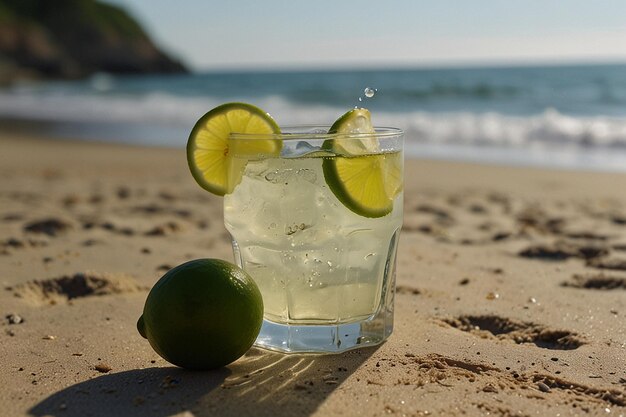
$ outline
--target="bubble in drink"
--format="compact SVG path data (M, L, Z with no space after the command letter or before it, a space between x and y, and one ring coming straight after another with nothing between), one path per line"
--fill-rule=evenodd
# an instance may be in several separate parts
M364 95L368 98L372 98L375 94L377 90L375 89L369 88L371 87L366 87L364 90Z

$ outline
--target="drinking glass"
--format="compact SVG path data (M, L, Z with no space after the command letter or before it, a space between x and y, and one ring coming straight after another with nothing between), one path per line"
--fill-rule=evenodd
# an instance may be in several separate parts
M402 174L403 170L403 132L395 128L376 128L372 134L327 134L328 126L303 126L283 129L283 133L267 135L235 134L231 136L232 168L243 171L240 182L224 200L224 223L231 236L235 260L256 282L263 296L264 308L264 322L255 344L259 347L285 352L331 353L382 343L393 331L396 255L403 214ZM352 208L330 183L338 183L326 167L342 158L378 158L385 167L383 181L395 182L388 213L373 213ZM239 154L237 150L255 148L248 146L236 146L239 141L274 140L282 142L280 155ZM338 153L328 146L331 140L343 145L340 149L361 149L360 155Z

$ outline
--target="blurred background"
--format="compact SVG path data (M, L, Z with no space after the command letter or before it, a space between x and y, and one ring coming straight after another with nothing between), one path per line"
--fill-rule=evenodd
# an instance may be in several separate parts
M430 158L581 169L626 171L626 3L621 1L562 1L489 2L398 0L385 3L371 0L310 2L233 0L228 2L144 0L0 0L0 129L55 137L110 141L153 146L184 147L194 121L211 108L226 101L244 101L256 104L271 114L279 124L330 124L352 106L369 107L376 125L402 127L406 132L407 157ZM376 91L372 98L364 94L365 87Z

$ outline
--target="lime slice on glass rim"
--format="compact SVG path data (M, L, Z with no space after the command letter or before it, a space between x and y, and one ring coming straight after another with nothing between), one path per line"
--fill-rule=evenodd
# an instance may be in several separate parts
M265 139L233 140L229 138L232 133L251 134L275 134L280 133L280 128L270 115L257 107L246 103L233 102L220 105L209 111L197 121L190 134L187 144L187 158L189 167L194 178L201 187L214 194L222 196L232 192L236 185L241 181L247 159L235 157L235 155L265 155L276 156L280 154L282 143L279 139Z
M373 218L382 217L392 212L395 197L402 189L403 180L402 175L402 156L401 152L389 153L381 153L378 139L374 136L375 130L372 124L370 113L367 109L355 108L342 115L331 127L328 133L337 135L337 137L326 140L322 147L338 156L325 158L323 162L323 172L327 184L339 201L356 214L366 217Z

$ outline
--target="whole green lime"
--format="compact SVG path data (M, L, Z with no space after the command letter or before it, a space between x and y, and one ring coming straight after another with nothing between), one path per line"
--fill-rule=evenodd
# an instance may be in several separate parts
M137 323L138 332L148 340L153 349L168 362L184 368L199 370L214 369L227 365L242 356L253 344L260 330L263 318L263 304L261 294L256 284L246 272L234 264L219 259L197 259L182 264L170 270L157 282L148 295L143 312Z

